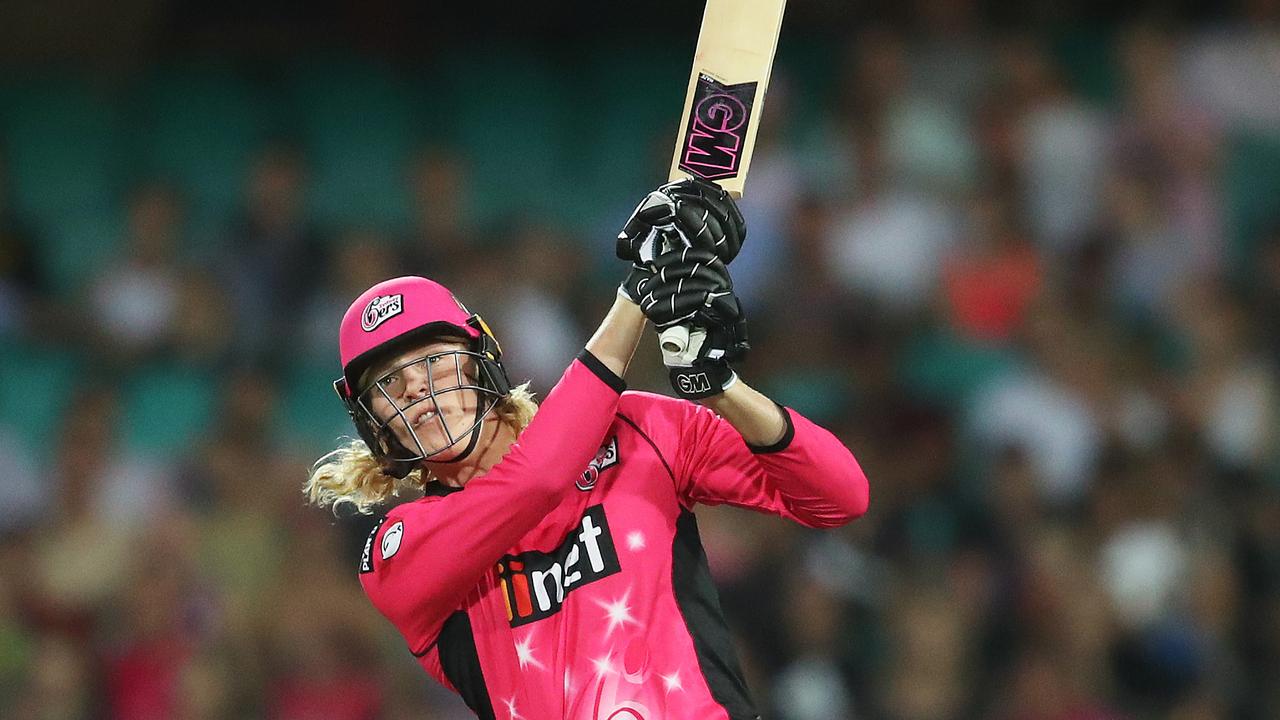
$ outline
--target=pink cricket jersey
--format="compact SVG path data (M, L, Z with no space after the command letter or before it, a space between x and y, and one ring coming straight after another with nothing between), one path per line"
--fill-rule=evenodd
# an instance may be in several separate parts
M430 483L425 498L393 508L372 532L360 560L360 581L376 608L396 626L427 673L459 694L479 718L507 720L673 720L758 718L741 672L708 570L692 506L726 503L779 515L810 527L835 528L866 512L868 483L851 453L831 434L788 409L788 433L775 447L750 448L730 424L696 403L625 390L623 382L586 351L571 365L507 455L488 472L459 489Z

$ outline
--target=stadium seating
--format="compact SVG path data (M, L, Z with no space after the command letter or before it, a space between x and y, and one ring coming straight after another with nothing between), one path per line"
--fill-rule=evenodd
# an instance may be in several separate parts
M0 345L0 423L9 427L32 454L41 460L46 460L53 447L52 439L60 428L63 415L72 397L77 378L77 370L84 360L69 351L20 342L6 342Z
M213 425L219 389L212 373L203 369L166 362L159 362L140 369L126 382L123 394L124 404L122 408L126 447L141 454L156 457L172 457L189 450L198 444L202 434Z
M192 235L204 241L218 237L242 197L245 177L252 154L265 140L280 111L262 89L247 82L230 68L195 64L160 72L138 91L138 101L132 104L133 151L140 163L140 173L175 183L185 198Z
M298 62L287 74L288 95L292 103L291 111L311 169L309 209L316 222L339 227L372 227L388 231L403 226L408 219L404 181L407 162L432 129L426 125L421 89L408 82L406 78L373 62L354 62L339 58L317 57Z
M294 366L283 381L276 425L283 439L317 456L335 448L340 435L354 435L354 430L341 403L332 390L332 382L338 375L334 365L315 363L301 363Z

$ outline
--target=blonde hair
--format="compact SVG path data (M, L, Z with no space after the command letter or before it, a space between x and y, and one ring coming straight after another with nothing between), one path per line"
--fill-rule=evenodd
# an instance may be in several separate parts
M420 491L433 479L429 471L420 465L402 479L397 479L383 472L380 464L366 444L360 439L348 438L346 444L321 457L313 466L302 491L309 502L320 507L332 507L335 513L341 505L349 504L360 514L372 514L374 508L405 491ZM511 389L509 394L501 398L493 411L501 422L509 426L518 433L528 426L538 407L526 383Z

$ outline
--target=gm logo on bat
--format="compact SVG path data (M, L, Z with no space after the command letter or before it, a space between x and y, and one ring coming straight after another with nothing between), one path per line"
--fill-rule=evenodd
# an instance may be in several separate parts
M710 180L720 179L737 175L757 86L755 82L726 86L702 72L699 77L686 130L686 138L679 168L691 174Z

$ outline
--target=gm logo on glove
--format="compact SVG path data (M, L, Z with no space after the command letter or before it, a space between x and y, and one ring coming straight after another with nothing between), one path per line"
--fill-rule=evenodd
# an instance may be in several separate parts
M705 372L690 374L680 374L677 379L681 392L689 394L709 392L711 388L711 384L707 375Z

